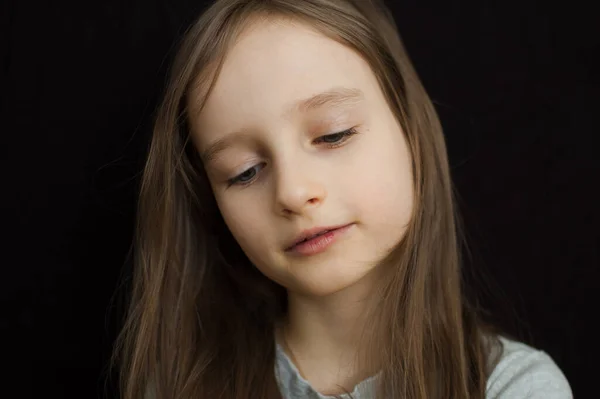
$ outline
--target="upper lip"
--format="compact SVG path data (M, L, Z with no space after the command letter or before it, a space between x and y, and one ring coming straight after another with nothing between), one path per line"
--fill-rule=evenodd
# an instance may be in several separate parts
M350 225L348 224L341 225L332 226L324 227L317 227L305 230L304 230L293 240L286 246L286 250L291 249L299 243L309 238L329 231L338 229Z

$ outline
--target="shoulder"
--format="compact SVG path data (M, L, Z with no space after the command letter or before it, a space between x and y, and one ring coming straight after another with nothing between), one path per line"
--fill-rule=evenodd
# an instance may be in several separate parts
M513 341L503 337L498 337L501 344L500 355L496 359L496 364L488 378L486 398L494 399L569 399L573 397L569 384L562 372L548 354L519 342Z

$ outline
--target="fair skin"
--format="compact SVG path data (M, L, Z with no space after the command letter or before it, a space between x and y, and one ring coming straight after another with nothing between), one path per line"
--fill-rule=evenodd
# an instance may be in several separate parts
M201 154L220 210L227 225L246 255L263 274L288 289L289 305L285 328L290 354L303 376L318 391L325 394L341 393L338 384L350 390L364 377L353 362L363 321L365 301L377 279L377 263L402 239L412 211L413 191L409 151L399 124L390 110L370 67L356 52L302 24L285 20L272 20L254 24L244 32L229 52L222 69L203 109L194 111L192 92L190 120L193 140ZM306 228L350 224L350 228L324 252L310 256L298 256L285 249ZM324 92L331 94L310 103L304 101ZM355 134L323 137L352 129Z

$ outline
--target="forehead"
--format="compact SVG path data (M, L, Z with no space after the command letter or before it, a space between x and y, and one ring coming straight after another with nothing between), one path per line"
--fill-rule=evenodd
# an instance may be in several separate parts
M200 125L203 132L221 132L259 124L294 117L290 112L296 102L335 87L347 87L360 89L368 99L376 85L376 81L367 63L355 51L324 35L305 24L287 20L262 20L251 25L241 34L237 42L229 51L213 88L201 112L195 114L193 124ZM243 120L245 126L239 126ZM190 101L194 99L193 92Z

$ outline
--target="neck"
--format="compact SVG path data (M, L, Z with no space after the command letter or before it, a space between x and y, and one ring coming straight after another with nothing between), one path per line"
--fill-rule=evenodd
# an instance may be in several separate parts
M288 313L279 332L280 340L301 374L315 389L332 394L336 394L335 387L340 385L351 391L353 386L370 375L365 370L361 370L357 363L362 340L367 338L364 333L370 331L366 326L366 316L370 298L366 284L358 284L330 295L316 297L288 291Z

